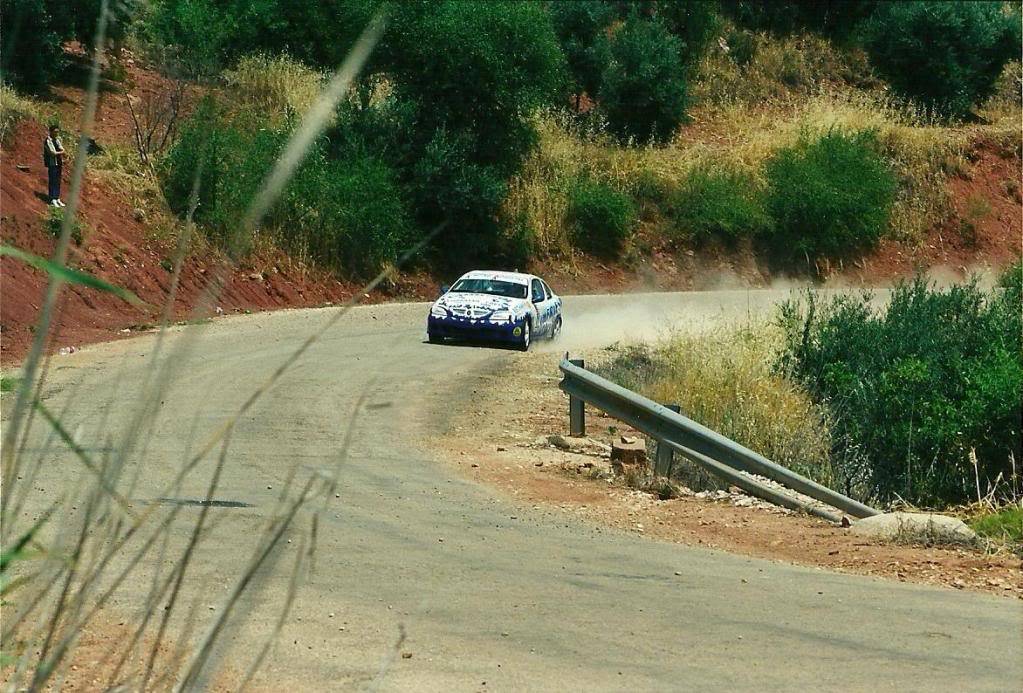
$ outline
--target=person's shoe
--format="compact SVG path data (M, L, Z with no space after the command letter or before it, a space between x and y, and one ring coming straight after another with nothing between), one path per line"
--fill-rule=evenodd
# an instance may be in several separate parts
M66 205L63 201L58 199L57 201L60 207L66 207Z
M51 201L51 205L58 208L61 206L59 202L60 201L55 199Z

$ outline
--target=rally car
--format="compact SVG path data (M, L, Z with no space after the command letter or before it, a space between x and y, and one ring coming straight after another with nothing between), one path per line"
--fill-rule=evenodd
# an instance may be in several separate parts
M463 275L449 288L442 289L443 294L431 307L427 325L428 338L431 343L440 342L447 338L504 342L513 344L523 351L528 350L532 341L537 337L557 338L562 326L562 301L542 279L533 275L509 272L485 271L472 271Z

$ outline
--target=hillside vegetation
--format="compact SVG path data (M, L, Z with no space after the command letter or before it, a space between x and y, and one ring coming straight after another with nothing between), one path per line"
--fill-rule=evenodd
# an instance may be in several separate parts
M747 243L783 268L857 257L885 237L912 243L954 218L947 182L964 171L977 146L1020 156L1019 3L742 2L588 1L551 3L436 0L392 5L383 39L334 120L257 232L241 231L241 212L330 75L381 5L374 0L331 2L165 0L141 5L119 3L106 32L115 58L106 72L116 76L118 47L128 44L168 75L187 80L190 109L157 152L140 152L172 211L184 217L194 177L201 172L196 219L209 240L239 257L265 241L347 276L371 275L430 232L441 230L419 265L448 273L474 264L519 266L586 255L626 264L658 247L673 252L710 242ZM52 58L41 62L18 48L28 38L22 30L6 32L5 77L21 92L44 89L60 68L60 43L71 38L89 44L100 3L77 2L76 23L60 24L53 0L4 0L4 14L16 29L28 14L52 28L44 37ZM32 112L6 90L2 126Z

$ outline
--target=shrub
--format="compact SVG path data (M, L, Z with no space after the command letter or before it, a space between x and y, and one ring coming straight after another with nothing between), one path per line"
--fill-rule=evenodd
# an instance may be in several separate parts
M65 210L58 208L50 208L46 221L46 227L48 234L54 238L60 238L65 217ZM74 244L80 246L84 239L84 226L77 216L71 223L70 238Z
M769 228L771 222L766 210L762 192L754 179L750 175L717 167L698 166L689 173L672 199L670 206L676 228L681 232L699 239L716 236L729 239L756 235Z
M572 241L576 246L601 257L614 258L619 255L625 243L630 237L636 221L636 209L630 197L617 191L604 183L588 177L581 177L574 182L569 192L568 217Z
M882 3L864 28L864 42L872 62L896 90L948 116L962 117L968 114L972 106L991 94L1004 65L1019 56L1021 39L1019 9L1008 11L1002 2L943 2L907 1L892 3Z
M282 198L271 212L276 221L276 232L286 245L302 247L318 262L363 277L375 275L386 263L392 263L411 243L411 226L394 171L386 163L369 155L354 156L348 159L331 159L316 151L304 164Z
M687 100L686 81L682 57L683 45L681 40L671 34L658 19L645 20L634 16L615 32L610 44L610 61L603 75L599 98L601 110L606 114L610 129L622 139L633 138L640 141L665 141L670 139L684 119Z
M810 293L806 305L788 301L781 309L781 321L787 336L779 365L796 380L804 384L819 402L827 405L833 414L834 462L849 493L890 502L898 496L917 505L957 504L975 498L977 484L985 491L1010 474L1010 455L1022 460L1020 431L1023 384L1023 324L1018 297L1006 292L985 294L973 283L937 291L919 277L894 289L887 309L876 309L868 294L823 300ZM977 478L970 459L971 450L977 454Z
M321 140L311 149L277 201L268 210L261 224L262 231L276 238L284 247L309 257L320 264L358 276L374 275L384 264L392 262L410 243L413 229L396 171L388 162L353 146L336 149ZM183 126L180 140L172 147L160 170L168 203L177 214L186 214L197 168L201 166L201 182L195 220L222 246L240 255L248 251L254 239L241 234L243 216L262 182L272 168L290 134L291 120L277 126L266 120L266 114L257 115L244 110L230 115L211 101L204 102Z
M773 240L778 250L805 254L809 257L840 255L875 243L886 230L896 189L895 177L874 149L874 135L869 132L850 134L832 130L816 139L803 136L795 146L781 149L765 163L768 188L767 205L774 222Z

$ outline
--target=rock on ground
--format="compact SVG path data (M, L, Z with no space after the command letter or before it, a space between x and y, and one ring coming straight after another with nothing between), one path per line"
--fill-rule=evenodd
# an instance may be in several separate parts
M968 544L976 542L977 536L965 523L956 518L938 514L926 513L892 512L878 515L855 521L850 528L853 533L878 539L900 541L915 543L942 543Z

